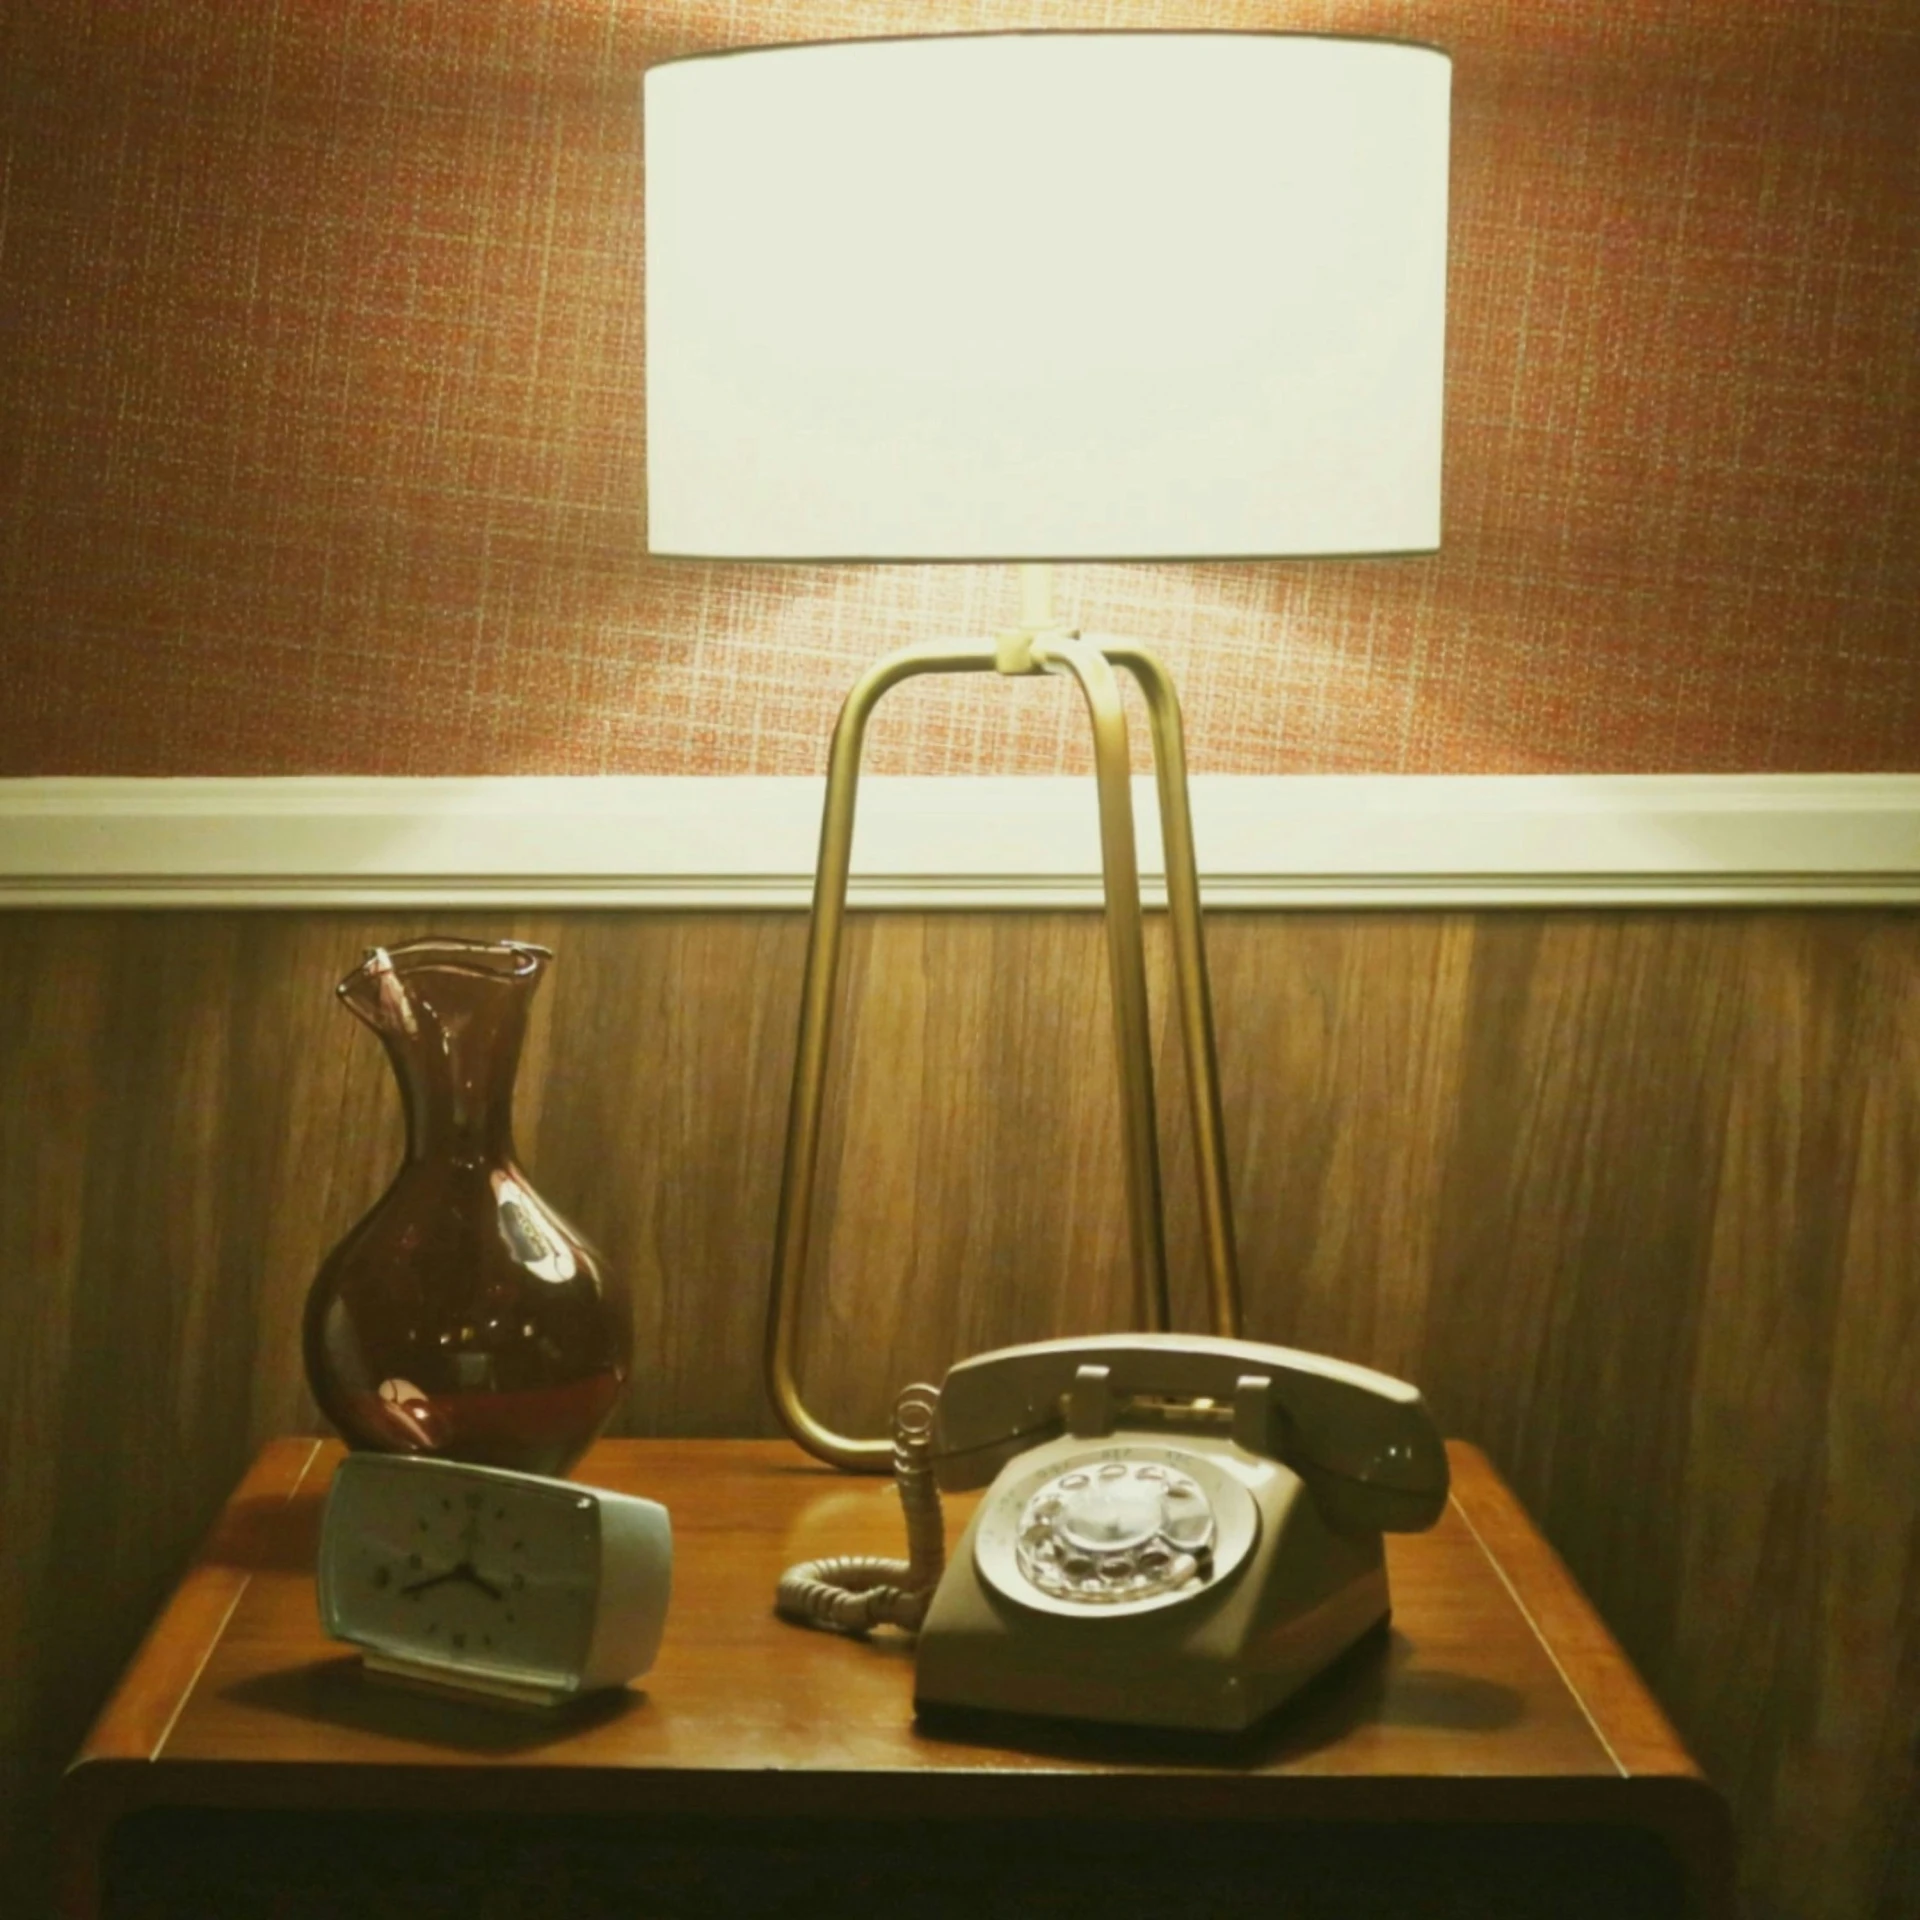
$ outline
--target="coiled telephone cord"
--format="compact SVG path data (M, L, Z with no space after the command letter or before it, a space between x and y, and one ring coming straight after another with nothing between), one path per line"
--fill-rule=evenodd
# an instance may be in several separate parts
M931 1463L932 1432L939 1390L917 1383L904 1389L896 1401L893 1418L893 1473L905 1520L909 1558L904 1560L866 1556L837 1556L803 1563L788 1570L779 1581L775 1611L796 1623L858 1635L884 1623L915 1632L921 1625L945 1565L945 1541L941 1502Z

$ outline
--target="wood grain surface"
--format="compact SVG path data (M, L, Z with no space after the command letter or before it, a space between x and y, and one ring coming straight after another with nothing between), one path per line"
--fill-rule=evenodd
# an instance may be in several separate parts
M1737 1810L1755 1920L1905 1920L1920 1907L1920 1288L1920 921L1900 913L1215 915L1208 928L1250 1333L1377 1364L1421 1383L1446 1429L1485 1445ZM627 1269L636 1290L639 1366L617 1432L765 1435L758 1343L805 926L800 916L99 913L0 919L0 1536L0 1814L17 1885L40 1885L50 1786L204 1530L264 1439L312 1427L296 1351L300 1299L324 1251L379 1194L399 1153L398 1112L380 1049L333 1005L331 985L368 944L428 931L511 932L556 948L521 1070L520 1149L537 1187ZM830 1417L871 1429L900 1382L997 1342L1112 1324L1126 1293L1117 1129L1098 925L1090 916L862 916L855 924L827 1140L807 1389ZM1152 955L1177 1313L1198 1325L1200 1266L1175 1031L1164 1022L1165 951Z
M376 1813L718 1817L745 1824L858 1810L874 1821L1138 1821L1480 1825L1497 1855L1515 1826L1606 1823L1626 1849L1641 1835L1668 1845L1690 1879L1695 1920L1727 1920L1730 1851L1725 1810L1483 1455L1459 1442L1452 1449L1458 1495L1432 1531L1388 1540L1393 1621L1262 1726L1228 1737L915 1713L909 1641L889 1632L859 1640L797 1628L775 1616L770 1596L795 1557L898 1552L902 1521L890 1485L835 1476L783 1441L605 1440L578 1469L590 1483L664 1500L676 1519L673 1624L644 1686L583 1700L557 1715L513 1713L368 1680L357 1657L324 1636L313 1604L312 1571L325 1489L342 1449L283 1438L264 1449L93 1734L62 1795L69 1833L66 1910L87 1920L103 1838L126 1811L180 1806ZM950 1503L949 1531L965 1524L974 1496ZM233 1597L216 1613L204 1601L215 1588ZM1189 1832L1178 1851L1210 1849Z
M604 1440L577 1472L590 1483L665 1501L676 1518L674 1625L644 1686L573 1718L500 1713L365 1683L357 1656L322 1633L312 1599L312 1570L322 1499L338 1450L325 1452L293 1497L261 1515L258 1495L241 1494L241 1524L221 1530L202 1565L244 1582L232 1614L209 1621L188 1595L139 1670L138 1700L171 1696L164 1724L123 1733L118 1709L86 1757L205 1767L251 1761L328 1769L334 1798L376 1806L397 1783L358 1770L420 1766L463 1778L436 1783L441 1796L483 1792L465 1776L474 1766L689 1774L688 1793L716 1796L713 1774L759 1775L718 1789L718 1806L766 1813L799 1776L839 1772L871 1776L869 1811L893 1815L914 1807L912 1782L925 1775L1029 1776L1023 1794L1041 1795L1064 1757L1078 1776L1215 1775L1195 1811L1222 1815L1270 1802L1278 1779L1363 1778L1392 1795L1411 1777L1619 1782L1621 1771L1595 1724L1457 1509L1430 1533L1392 1540L1395 1639L1384 1656L1296 1713L1236 1741L1056 1725L1029 1743L915 1730L908 1639L884 1633L868 1641L798 1629L774 1615L771 1596L787 1565L839 1552L886 1554L900 1551L899 1501L884 1478L844 1478L782 1441L702 1442ZM1691 1777L1692 1767L1672 1739L1651 1772ZM962 1527L975 1501L950 1501L949 1531Z

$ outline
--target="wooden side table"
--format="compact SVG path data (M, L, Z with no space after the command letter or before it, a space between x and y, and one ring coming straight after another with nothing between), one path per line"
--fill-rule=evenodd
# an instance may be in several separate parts
M864 1643L792 1627L771 1614L773 1586L786 1564L828 1552L899 1552L899 1515L890 1486L827 1473L784 1442L610 1441L587 1456L580 1479L665 1500L676 1530L675 1588L665 1645L647 1685L546 1716L465 1703L376 1682L318 1628L311 1565L336 1444L288 1438L262 1452L104 1711L61 1788L63 1911L69 1914L698 1914L849 1913L1211 1914L1461 1916L1731 1915L1732 1848L1726 1811L1583 1596L1480 1453L1454 1444L1455 1499L1433 1532L1389 1541L1394 1621L1258 1730L1228 1739L1038 1722L915 1725L909 1642L886 1634Z

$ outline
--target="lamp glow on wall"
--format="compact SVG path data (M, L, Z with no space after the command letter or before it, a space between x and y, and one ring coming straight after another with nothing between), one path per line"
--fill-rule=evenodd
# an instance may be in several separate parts
M801 1444L842 1466L885 1468L890 1444L835 1434L804 1406L793 1365L862 741L872 707L891 686L925 672L1065 673L1079 684L1093 723L1137 1313L1164 1328L1168 1299L1126 723L1113 668L1140 681L1151 722L1215 1331L1238 1332L1238 1285L1178 703L1168 674L1137 641L1082 635L1054 615L1049 562L1429 552L1439 541L1450 61L1410 43L1279 34L1087 32L847 41L695 56L652 69L645 83L649 543L653 553L762 561L1022 561L1020 622L977 641L906 646L877 661L849 692L832 745L770 1300L767 1360L775 1406Z

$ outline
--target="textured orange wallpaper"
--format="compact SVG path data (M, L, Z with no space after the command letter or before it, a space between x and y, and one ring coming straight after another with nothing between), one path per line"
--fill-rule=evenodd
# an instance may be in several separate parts
M976 1L294 0L21 0L0 18L6 72L0 170L0 773L790 772L818 768L837 699L858 664L899 639L984 629L1013 607L1012 580L974 569L724 569L643 558L638 78L649 62L698 47L885 31L1044 25L1278 27L1395 33L1447 46L1457 63L1445 549L1436 558L1365 564L1068 569L1063 596L1087 624L1156 641L1183 683L1198 771L1920 769L1920 15L1914 0L1231 0ZM1062 686L969 684L897 695L876 728L874 765L895 770L1045 770L1079 763L1078 718Z

